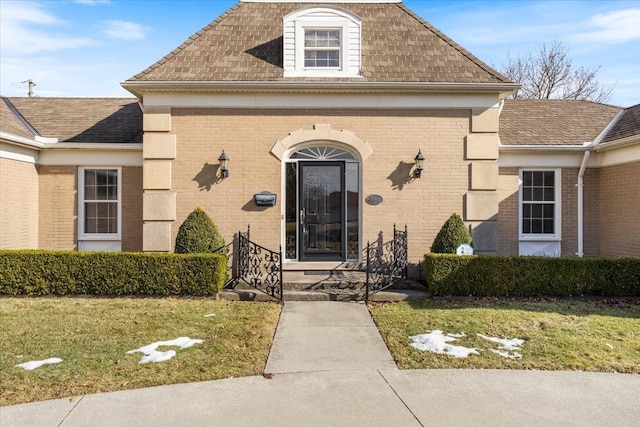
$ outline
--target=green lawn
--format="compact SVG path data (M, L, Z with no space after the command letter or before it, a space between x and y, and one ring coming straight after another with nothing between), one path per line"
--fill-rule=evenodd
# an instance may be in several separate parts
M280 306L272 303L233 302L208 299L143 298L0 298L0 391L0 406L100 392L137 388L149 386L261 374L264 368L280 313ZM139 364L142 353L127 354L126 352L157 341L171 340L184 336L205 341L185 349L174 347L158 348L162 351L173 349L178 353L173 359L159 363ZM47 365L29 372L13 366L19 363L50 358L57 357L64 360L61 364Z
M630 373L640 373L640 303L636 302L575 302L559 300L541 301L524 301L486 299L455 302L431 301L381 304L371 306L370 312L400 369L456 368L538 369L545 370L575 370ZM433 330L441 330L445 333L466 333L467 336L451 344L482 349L479 355L470 355L467 359L417 350L410 346L409 336L427 333ZM518 338L526 340L521 350L522 359L509 359L496 355L488 349L498 347L480 338L477 334L503 338Z

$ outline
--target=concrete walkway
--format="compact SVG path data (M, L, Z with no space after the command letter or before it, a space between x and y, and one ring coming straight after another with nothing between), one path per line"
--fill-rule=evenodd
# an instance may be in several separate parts
M283 373L358 370L395 369L396 365L381 337L365 305L361 303L331 302L322 301L314 302L306 302L292 301L284 305L272 347L265 369L266 373Z
M640 417L640 375L595 373L497 370L397 370L364 305L352 303L324 302L290 302L285 305L265 371L274 375L230 379L97 394L0 408L0 426L170 426L177 425L200 426L466 426L583 426L587 425L636 426Z

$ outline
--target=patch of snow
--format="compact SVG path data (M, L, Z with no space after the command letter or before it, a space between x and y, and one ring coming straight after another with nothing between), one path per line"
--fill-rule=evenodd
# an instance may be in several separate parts
M439 354L445 354L460 358L468 357L471 354L479 354L475 348L470 348L448 344L450 342L456 341L457 339L465 336L465 334L445 334L440 330L434 330L428 333L409 337L412 342L411 346L419 350L428 351Z
M61 363L63 360L59 358L54 357L43 360L37 361L31 361L15 365L15 367L23 368L23 369L31 371L46 364L54 364Z
M522 350L521 346L524 344L524 340L516 338L510 339L504 339L493 337L486 336L481 334L476 334L480 337L491 342L499 344L499 348L507 351L494 350L493 348L491 351L505 358L518 359L522 358L522 355L518 351Z
M504 339L486 336L481 334L476 334L480 337L486 340L499 344L501 348L507 350L512 351L521 350L521 347L525 340L516 338L512 339Z
M203 343L203 340L199 339L192 339L188 337L180 337L173 340L165 341L160 341L152 343L134 350L128 351L127 354L131 354L137 352L143 353L144 355L138 363L142 364L150 362L160 362L169 360L175 356L176 352L173 350L164 351L166 352L157 351L157 348L163 346L176 346L182 349L190 347L194 345Z
M491 351L503 357L513 359L518 359L523 358L521 354L515 351L510 352L508 351L503 351L499 350L491 349Z

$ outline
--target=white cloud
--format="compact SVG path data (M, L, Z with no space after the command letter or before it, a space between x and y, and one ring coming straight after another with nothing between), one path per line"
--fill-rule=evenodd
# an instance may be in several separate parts
M587 23L594 28L590 31L576 34L572 38L579 41L610 43L617 43L630 41L640 39L640 9L636 8L632 8L606 13L598 14L591 18Z
M105 25L104 33L107 37L128 40L140 40L145 38L149 28L133 22L118 20L108 20L103 22Z
M42 4L34 2L0 2L0 25L2 29L2 37L0 37L0 48L4 60L7 55L26 55L46 51L54 51L75 48L90 45L94 43L90 38L55 33L51 31L51 27L56 27L64 22L44 9Z

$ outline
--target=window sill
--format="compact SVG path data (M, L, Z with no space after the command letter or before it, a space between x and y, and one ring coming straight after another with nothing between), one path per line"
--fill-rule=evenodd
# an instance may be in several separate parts
M80 241L105 241L110 240L114 241L118 240L122 240L120 234L83 234L78 237L79 242Z
M559 242L562 241L562 238L554 235L555 236L535 235L520 235L519 238L520 241L532 241L534 242L539 241L543 241L548 242L555 241Z

